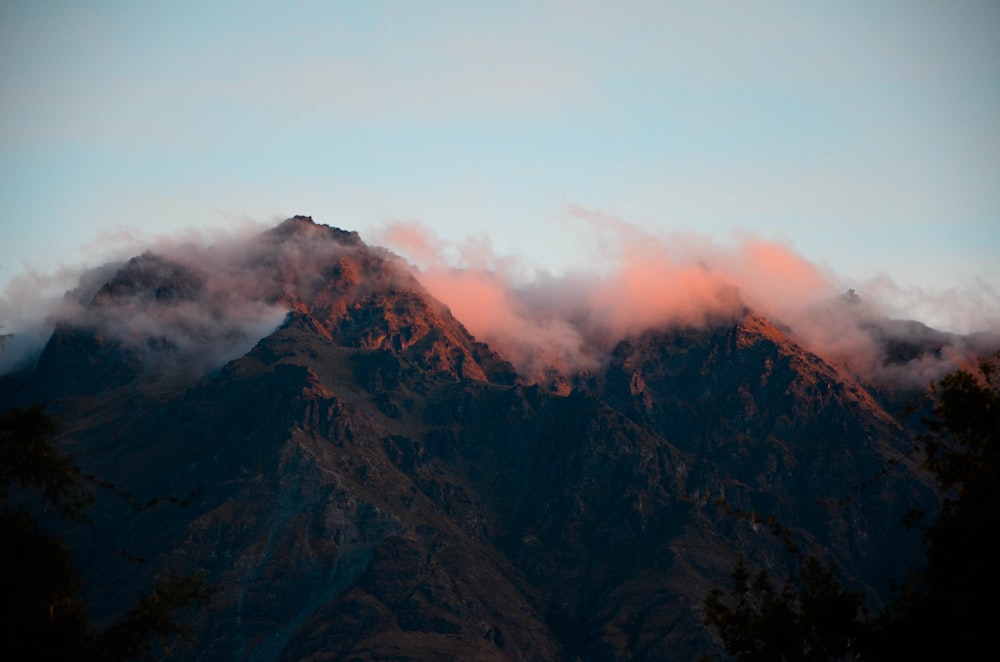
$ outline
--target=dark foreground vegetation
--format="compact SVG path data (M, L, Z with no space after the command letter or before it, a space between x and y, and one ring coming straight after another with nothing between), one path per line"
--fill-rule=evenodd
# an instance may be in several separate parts
M847 590L838 578L836 567L799 550L778 524L772 526L798 560L798 574L781 583L766 570L752 572L742 557L735 566L729 595L715 589L705 601L705 621L722 638L727 653L742 661L933 659L974 659L993 647L997 595L1000 588L1000 568L994 546L986 541L1000 521L1000 374L995 363L982 362L978 371L957 370L932 386L928 397L933 399L932 414L923 418L926 432L917 436L917 450L922 454L924 467L935 477L943 496L942 509L934 521L922 524L924 513L914 512L904 525L921 526L927 564L912 570L898 589L896 598L877 614L867 611L865 592Z
M81 581L70 547L50 530L67 521L87 524L93 489L115 489L113 485L85 474L51 443L56 424L39 406L10 410L0 416L0 615L1 657L8 660L41 660L114 661L168 652L173 641L186 632L179 619L182 613L207 599L208 588L197 576L160 576L152 590L138 599L122 620L100 627L92 622L81 593Z

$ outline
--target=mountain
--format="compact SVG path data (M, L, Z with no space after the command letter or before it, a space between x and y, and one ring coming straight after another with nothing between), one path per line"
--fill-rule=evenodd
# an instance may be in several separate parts
M909 456L909 435L857 379L795 343L780 327L747 308L699 327L650 329L618 343L603 369L569 377L570 389L524 382L505 359L470 335L449 309L426 293L403 261L350 233L297 216L232 251L140 255L77 290L31 373L3 381L4 404L19 404L17 393L45 399L61 424L59 442L88 472L113 482L139 504L168 494L190 499L189 505L134 509L113 492L98 495L92 525L69 531L97 618L113 619L150 584L154 571L201 572L217 588L211 604L194 621L196 643L178 654L189 659L432 660L695 659L720 647L701 624L701 604L709 589L724 584L738 554L781 575L792 560L775 535L732 511L772 516L794 535L797 545L838 563L849 585L870 588L878 597L918 553L918 539L898 524L908 508L934 505L934 493Z

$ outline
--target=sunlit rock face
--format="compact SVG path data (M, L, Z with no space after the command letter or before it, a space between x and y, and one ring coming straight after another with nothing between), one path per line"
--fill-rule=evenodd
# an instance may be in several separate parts
M176 655L193 659L497 659L695 659L719 646L701 624L701 603L709 588L725 584L738 553L780 575L791 560L776 538L717 504L778 518L803 548L837 561L848 584L880 590L920 545L897 524L907 508L934 503L908 456L909 437L862 384L793 341L780 327L748 310L694 327L648 329L619 342L599 368L562 376L553 388L518 376L503 357L471 336L445 306L428 295L401 260L350 233L296 217L227 251L147 253L121 266L71 305L25 385L49 401L61 424L60 443L88 470L145 500L170 494L191 499L186 508L168 504L136 512L113 494L101 494L94 508L94 529L70 531L98 618L119 615L159 569L202 573L217 587L214 600L194 618L195 643ZM120 548L147 561L136 565L117 553Z

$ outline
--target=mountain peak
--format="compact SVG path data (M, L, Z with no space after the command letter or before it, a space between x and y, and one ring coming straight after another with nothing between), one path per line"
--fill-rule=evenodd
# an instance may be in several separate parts
M146 252L102 274L103 285L94 284L94 296L86 297L60 320L56 333L43 352L42 371L56 369L46 383L60 384L58 364L69 362L68 354L85 358L72 363L83 371L113 358L115 363L129 366L120 379L109 381L98 377L76 380L98 389L154 379L158 373L183 365L187 377L197 377L249 351L257 342L275 331L289 311L307 316L323 329L312 341L367 351L389 351L455 379L513 382L513 369L489 348L476 341L444 305L427 293L402 261L386 250L364 244L357 233L317 223L307 216L296 216L265 232L229 246L166 248L161 252Z
M140 255L132 258L108 281L100 288L94 297L92 305L97 305L114 300L136 298L164 303L196 299L205 290L206 284L204 275L191 267L169 259L151 251L146 251Z
M296 215L284 221L267 233L280 239L295 238L325 238L332 239L338 243L351 246L359 246L364 245L357 232L344 230L339 228L323 224L317 224L311 216L301 215Z
M429 295L403 261L351 234L298 215L255 237L217 248L163 249L96 272L83 303L57 327L34 371L17 391L0 381L0 399L32 390L53 403L84 470L138 496L194 493L191 508L151 508L122 519L117 495L107 494L94 510L95 523L112 543L83 536L84 584L95 597L95 615L109 620L129 607L122 598L150 578L150 567L199 569L221 590L192 626L199 649L191 657L302 659L321 652L331 658L486 659L694 659L714 651L697 610L707 587L726 581L729 553L743 552L752 564L781 564L780 542L713 507L716 496L743 510L771 516L858 581L873 584L888 579L875 552L900 539L890 528L906 509L930 504L905 459L909 441L859 384L801 346L781 326L745 309L692 324L652 327L618 342L599 365L554 389L519 383L509 363L471 335L442 302ZM145 567L106 553L109 543L151 560ZM899 470L879 474L891 459ZM184 374L163 378L177 365Z

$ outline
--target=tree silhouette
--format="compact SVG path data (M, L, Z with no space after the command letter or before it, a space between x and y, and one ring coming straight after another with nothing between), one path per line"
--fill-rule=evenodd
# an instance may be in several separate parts
M718 590L710 592L705 604L705 622L717 629L727 652L741 660L766 661L797 660L822 662L841 659L852 659L868 637L869 622L862 604L864 593L845 591L837 577L835 568L810 555L802 563L798 576L787 580L779 592L766 569L752 577L744 558L739 559L732 575L731 605Z
M927 565L911 571L898 596L880 614L872 615L863 610L864 594L846 591L832 566L798 552L780 527L772 529L798 557L799 573L786 581L780 593L767 570L752 578L743 557L735 564L729 596L717 589L709 593L704 606L704 622L718 632L727 653L742 661L818 660L947 659L975 658L991 648L996 599L1000 592L1000 570L995 547L986 540L1000 520L1000 373L995 362L983 361L976 371L956 370L932 386L928 395L933 401L932 414L921 419L927 431L915 437L926 468L938 482L943 503L937 519L922 529Z
M922 419L928 432L918 436L918 442L925 452L924 466L935 476L942 490L942 508L936 520L923 528L923 535L927 556L927 566L912 576L900 598L884 616L885 652L892 650L924 657L975 658L992 643L996 600L1000 590L1000 568L995 547L987 541L1000 520L1000 376L996 363L982 362L976 372L961 370L948 375L932 387L933 413Z
M20 660L62 659L69 660L121 660L148 655L158 645L163 651L175 636L185 634L175 615L207 599L208 586L198 577L169 575L159 578L151 592L138 600L122 620L103 630L94 629L80 594L81 581L69 547L45 526L55 517L84 522L93 498L87 484L109 485L102 481L93 481L51 443L56 425L39 405L0 414L0 611L0 651L5 659Z

